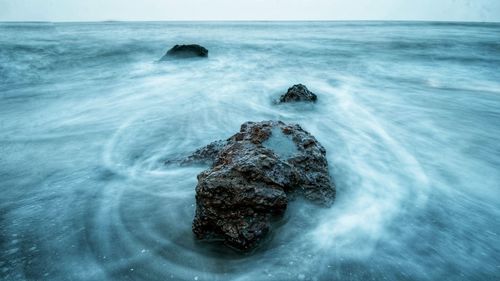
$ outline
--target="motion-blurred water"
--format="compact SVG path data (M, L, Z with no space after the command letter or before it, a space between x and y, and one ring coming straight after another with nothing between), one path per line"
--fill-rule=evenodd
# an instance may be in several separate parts
M0 27L0 280L450 280L500 280L500 24L346 22L324 23L215 22L207 23L1 23ZM163 166L162 161L185 154L214 140L226 138L239 130L240 123L272 119L301 124L326 147L332 175L338 188L336 204L327 210L297 200L291 204L283 223L255 253L243 255L194 241L191 230L196 176L204 167ZM209 59L157 62L167 49L178 43L200 43L209 49ZM295 83L304 83L320 98L316 105L275 105L271 102Z

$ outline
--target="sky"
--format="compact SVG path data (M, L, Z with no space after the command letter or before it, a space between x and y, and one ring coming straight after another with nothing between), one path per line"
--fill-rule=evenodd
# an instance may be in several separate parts
M114 20L143 20L147 21L166 20L421 20L444 21L500 21L500 0L137 0L133 1L127 0L0 0L0 21L91 21Z

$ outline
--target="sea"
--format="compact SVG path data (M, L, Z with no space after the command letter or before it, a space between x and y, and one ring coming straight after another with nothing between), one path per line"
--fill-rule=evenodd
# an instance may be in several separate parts
M263 280L500 280L500 23L339 21L327 22L108 22L80 23L0 22L0 280L117 280L217 280L256 281ZM256 250L244 254L220 245L194 239L191 227L195 209L196 176L207 166L164 165L165 161L183 156L213 141L231 137L245 121L279 120L304 127L326 148L330 172L338 193L333 207L325 208L297 199L290 202L285 216ZM174 44L201 44L210 51L207 59L159 60ZM292 85L302 83L319 97L316 103L275 104L276 99Z

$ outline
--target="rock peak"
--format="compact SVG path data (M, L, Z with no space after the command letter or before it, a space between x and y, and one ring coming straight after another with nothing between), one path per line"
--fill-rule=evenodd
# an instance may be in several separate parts
M302 84L296 84L289 88L286 93L279 97L278 103L299 102L317 102L317 95L308 90L306 86Z

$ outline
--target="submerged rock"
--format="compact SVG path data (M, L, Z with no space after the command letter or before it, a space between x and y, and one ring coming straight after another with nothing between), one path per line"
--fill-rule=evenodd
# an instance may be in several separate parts
M289 88L288 91L279 98L278 103L297 102L316 102L317 98L316 94L315 94L308 90L306 86L302 84L298 84Z
M219 140L213 142L208 145L197 150L185 159L181 160L181 164L190 164L197 163L208 164L212 164L215 158L225 145L226 141Z
M190 44L188 45L176 45L169 50L162 58L161 60L167 60L170 58L182 58L203 57L208 57L208 51L205 47L195 44Z
M214 142L194 153L185 162L202 162L211 163L211 167L198 175L198 183L196 189L196 212L193 224L193 231L198 239L221 239L228 245L241 250L247 250L256 246L268 232L273 218L280 218L284 213L291 194L303 195L307 200L329 207L333 202L335 195L335 187L329 176L325 149L315 138L296 124L288 125L280 121L265 121L261 122L247 122L242 125L240 131L225 141Z

